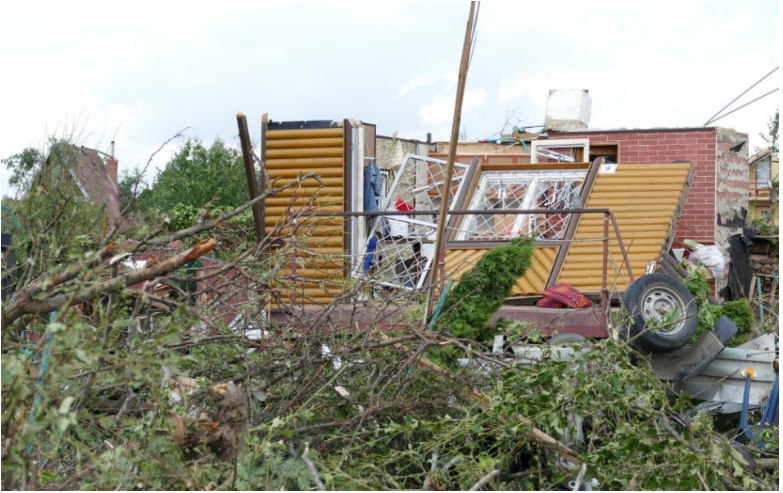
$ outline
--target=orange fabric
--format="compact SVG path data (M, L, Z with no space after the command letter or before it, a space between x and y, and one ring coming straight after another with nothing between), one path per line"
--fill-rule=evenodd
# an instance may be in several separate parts
M581 293L569 284L563 283L558 283L543 291L542 293L545 297L543 300L550 299L570 308L585 308L591 306L592 303ZM539 305L537 302L537 306L546 306L544 305Z

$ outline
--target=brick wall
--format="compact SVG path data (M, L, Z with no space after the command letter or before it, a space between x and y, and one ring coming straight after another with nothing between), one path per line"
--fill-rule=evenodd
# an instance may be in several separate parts
M602 132L581 132L550 134L549 140L566 139L589 138L591 142L610 142L619 144L619 163L638 164L663 163L681 160L691 161L695 167L695 176L677 227L674 246L678 246L679 242L686 238L709 244L716 242L716 181L717 131L714 127L702 129L678 129Z
M748 135L724 128L718 128L717 138L716 179L716 238L715 243L723 250L727 268L729 264L730 258L728 251L729 245L728 240L732 235L741 234L746 222L748 206L748 184L749 180L748 171ZM715 283L719 290L727 283L729 271L728 267Z

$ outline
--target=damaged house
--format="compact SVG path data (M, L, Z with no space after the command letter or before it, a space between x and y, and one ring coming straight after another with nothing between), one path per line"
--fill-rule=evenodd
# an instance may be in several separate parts
M109 154L94 149L68 144L59 144L53 147L37 179L45 186L53 180L52 173L57 173L61 169L66 174L65 179L76 187L84 199L104 206L106 215L111 223L117 220L121 214L121 202L118 175L118 160L114 158L114 142L112 142Z
M516 132L492 142L459 143L449 203L445 257L441 266L447 277L455 281L488 250L519 234L532 234L538 239L532 267L516 284L511 296L523 302L540 298L541 291L558 283L568 283L589 296L623 291L632 280L650 270L676 266L668 251L686 239L717 245L727 253L729 236L742 232L748 207L748 135L717 127L596 130L588 128L590 99L586 91L552 91L545 133ZM343 293L351 277L372 276L380 296L385 291L428 287L449 144L377 136L375 125L355 120L294 122L270 122L263 132L263 161L272 187L284 185L309 172L317 176L265 203L266 233L271 233L284 217L310 211L296 222L295 231L280 231L280 251L292 251L278 267L277 277L291 279L290 284L281 287L282 301L309 306L328 304ZM717 290L727 283L725 275L715 281ZM377 211L374 216L364 217L360 213ZM604 232L608 233L608 245L603 245ZM378 181L368 187L364 180ZM367 174L371 166L379 173Z

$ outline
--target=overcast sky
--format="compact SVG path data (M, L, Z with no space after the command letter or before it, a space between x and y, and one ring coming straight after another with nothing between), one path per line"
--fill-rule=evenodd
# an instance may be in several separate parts
M43 148L48 135L76 134L79 144L105 151L115 138L121 171L145 164L151 153L176 132L189 126L188 135L210 142L217 137L236 144L236 112L247 113L253 136L259 135L260 117L266 111L273 120L331 119L354 118L377 124L380 134L422 139L431 131L436 139L449 138L457 74L469 2L354 3L114 1L1 1L0 6L0 156L6 157L28 146ZM592 100L591 128L698 126L779 64L779 2L621 3L550 2L482 2L463 112L463 127L468 139L485 138L497 133L512 110L522 124L542 124L549 88L589 89ZM716 123L750 134L751 150L763 145L760 136L779 103L778 92ZM779 71L752 90L735 107L779 86ZM161 167L177 147L172 144L153 160L152 167ZM3 169L3 192L8 194L7 171Z

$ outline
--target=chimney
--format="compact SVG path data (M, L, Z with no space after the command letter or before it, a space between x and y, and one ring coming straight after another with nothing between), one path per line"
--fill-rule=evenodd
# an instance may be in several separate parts
M105 162L105 166L107 173L115 186L119 187L118 172L118 161L115 157L115 141L111 141L108 155L110 156Z
M571 131L587 129L590 121L592 101L588 90L560 89L562 90L550 90L546 108L545 125L546 128L558 131Z

